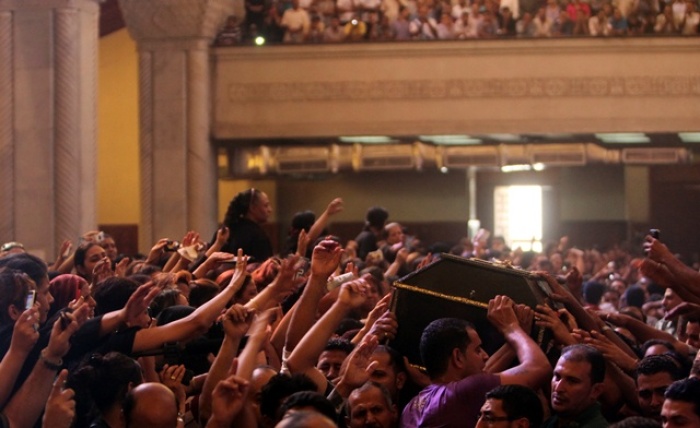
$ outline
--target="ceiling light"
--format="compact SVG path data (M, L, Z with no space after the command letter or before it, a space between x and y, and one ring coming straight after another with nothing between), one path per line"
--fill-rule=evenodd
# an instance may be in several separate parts
M383 144L394 143L398 142L398 141L387 136L342 136L338 138L341 142L348 143L374 144Z
M617 143L625 144L646 143L650 143L650 138L646 134L642 133L598 133L594 135L604 143L611 144L619 144Z
M687 143L700 143L700 132L684 132L682 133L678 133L678 135L682 142Z
M532 170L532 166L528 164L516 164L512 165L505 165L501 167L501 171L505 173L516 172L528 171Z
M430 142L434 144L443 145L457 145L478 144L482 143L482 140L477 138L473 138L467 135L436 135L430 136L422 135L418 138L423 141Z

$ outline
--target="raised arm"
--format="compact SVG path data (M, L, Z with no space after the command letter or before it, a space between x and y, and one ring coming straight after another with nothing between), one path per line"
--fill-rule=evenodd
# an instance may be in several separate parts
M70 321L64 330L60 318L54 323L48 345L41 353L40 357L29 376L9 402L3 411L13 427L31 427L37 422L52 390L54 379L63 365L62 359L70 348L70 338L86 320L90 308L84 303L71 314L66 315Z
M543 385L551 375L552 369L545 354L533 340L522 328L519 324L513 308L513 300L506 296L497 296L490 301L487 315L489 320L516 352L519 362L517 366L504 371L499 374L502 384L521 384L536 389Z
M324 392L326 387L326 379L316 368L316 363L325 346L339 324L351 311L360 307L365 301L369 285L363 278L342 284L338 298L331 308L308 330L287 360L288 367L292 373L304 373L315 381L320 392Z
M306 332L310 329L316 319L318 303L326 292L326 284L329 276L335 271L339 264L342 250L336 241L324 240L314 248L311 261L310 276L299 300L295 306L286 335L285 348L287 352L292 352Z
M241 340L248 330L254 314L241 305L234 305L225 313L221 320L225 334L223 342L217 355L210 369L199 398L199 407L200 419L205 420L211 416L211 406L212 392L217 384L226 377L232 362L238 351Z
M8 351L0 362L0 385L4 385L0 390L0 410L2 408L9 397L21 369L27 357L39 338L39 333L35 330L34 326L38 321L38 309L36 304L35 306L23 312L16 321L13 330L10 346Z
M700 273L687 266L677 259L662 242L648 235L645 239L644 248L648 257L641 261L640 268L642 273L664 287L672 288L685 301L696 303L700 303Z
M205 332L217 318L242 285L245 279L247 259L239 248L238 255L238 262L234 273L228 286L212 299L198 308L191 314L184 318L165 325L152 328L139 330L136 334L133 345L132 352L137 352L159 348L163 343L180 341Z
M324 211L317 219L311 227L307 233L307 237L311 243L314 243L329 223L330 217L342 211L344 207L343 204L343 200L340 198L336 198L332 200Z

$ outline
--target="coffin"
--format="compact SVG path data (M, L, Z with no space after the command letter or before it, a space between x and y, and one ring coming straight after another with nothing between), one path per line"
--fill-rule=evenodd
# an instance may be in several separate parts
M502 263L494 263L447 254L442 254L439 260L396 281L393 285L394 291L391 303L391 310L396 315L399 326L397 336L387 344L396 349L408 358L411 364L422 367L419 348L420 339L423 329L431 322L439 318L452 317L465 319L473 323L483 342L487 352L492 353L503 344L503 339L488 321L486 316L489 300L498 295L507 295L517 303L521 303L533 308L538 304L542 304L551 293L549 285L545 280L529 272L514 268ZM532 337L545 349L551 339L544 328L533 326Z

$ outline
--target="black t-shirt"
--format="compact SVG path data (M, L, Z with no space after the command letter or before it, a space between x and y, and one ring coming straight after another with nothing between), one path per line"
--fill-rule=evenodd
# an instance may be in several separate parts
M247 219L243 218L233 224L226 225L229 229L230 233L228 242L223 247L220 251L236 254L239 248L243 249L244 254L250 256L254 262L262 262L269 258L273 255L272 246L269 238L263 228L259 224Z

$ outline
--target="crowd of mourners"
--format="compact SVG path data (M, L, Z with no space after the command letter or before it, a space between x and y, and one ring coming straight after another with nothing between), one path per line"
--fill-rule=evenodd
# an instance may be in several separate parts
M220 46L257 43L327 43L371 41L456 40L483 38L523 37L528 38L586 36L603 37L616 36L669 35L693 36L699 33L700 17L697 0L273 0L246 0L244 17L231 16L214 43Z
M166 238L159 240L145 257L121 255L113 238L99 231L85 233L74 251L67 240L49 263L25 252L21 242L7 242L0 251L0 426L19 427L383 427L700 427L700 358L700 272L684 263L661 240L649 235L640 248L578 249L564 237L541 253L509 248L504 240L483 230L451 247L421 242L379 206L367 210L365 226L355 239L345 242L327 232L332 217L343 209L343 199L334 199L318 217L308 210L295 214L285 248L275 252L263 226L273 211L266 193L251 188L233 197L222 225L209 240L190 230L179 242ZM422 330L419 343L420 365L405 358L392 342L410 320L400 319L390 310L394 281L417 270L428 269L444 254L504 262L532 273L550 288L549 298L532 308L501 294L488 301L482 318L500 339L497 349L486 351L484 331L469 319L437 318ZM534 340L540 328L551 338L547 343Z

